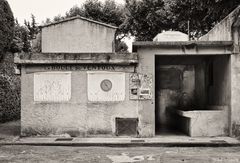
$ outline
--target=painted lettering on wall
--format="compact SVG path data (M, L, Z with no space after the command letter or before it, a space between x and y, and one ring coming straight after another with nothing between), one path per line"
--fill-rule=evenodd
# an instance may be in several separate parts
M76 64L69 65L63 64L61 65L37 65L29 67L27 65L26 69L26 73L44 72L57 71L101 71L118 72L134 72L134 66L130 65L119 65L101 64L88 64L74 65Z
M49 65L51 66L47 66L46 65L45 70L54 71L79 71L77 70L82 71L94 71L98 70L105 71L113 71L117 68L113 65L73 65L75 66L71 65Z

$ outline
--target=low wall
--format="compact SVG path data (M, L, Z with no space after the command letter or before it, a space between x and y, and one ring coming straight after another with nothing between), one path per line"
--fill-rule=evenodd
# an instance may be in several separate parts
M227 136L228 134L228 107L226 106L211 106L208 108L213 110L201 110L185 111L177 110L176 113L180 116L179 121L180 127L182 131L183 131L190 136L194 137L199 136Z

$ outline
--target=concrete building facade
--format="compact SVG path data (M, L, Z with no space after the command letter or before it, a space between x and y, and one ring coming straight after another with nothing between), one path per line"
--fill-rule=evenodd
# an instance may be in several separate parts
M239 15L238 8L199 41L163 41L159 38L152 42L133 42L133 53L121 54L114 53L113 43L116 28L105 24L78 17L55 24L51 24L42 28L42 53L24 54L18 54L15 58L15 63L21 65L21 79L22 83L21 102L21 129L22 135L55 135L67 133L73 136L114 136L151 137L164 134L174 135L179 133L191 136L239 136L240 129L239 108L240 104L238 99L240 92L238 86L239 66ZM229 36L213 39L217 33ZM228 28L225 28L226 23Z
M80 53L78 52L85 53L89 53L106 52L110 53L114 52L114 40L115 34L117 27L106 24L99 22L94 21L80 16L77 16L72 18L66 19L62 21L48 25L43 26L41 31L42 39L42 53Z

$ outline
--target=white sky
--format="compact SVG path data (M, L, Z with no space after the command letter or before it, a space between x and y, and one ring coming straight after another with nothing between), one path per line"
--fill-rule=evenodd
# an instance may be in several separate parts
M80 5L86 0L6 0L8 1L13 12L15 18L17 18L20 24L23 24L24 20L25 19L29 21L32 13L36 18L36 21L40 24L47 18L51 18L51 19L55 16L60 15L58 14L64 15L69 9L75 5L81 6ZM114 0L118 3L124 3L124 0ZM103 1L105 0L100 0Z

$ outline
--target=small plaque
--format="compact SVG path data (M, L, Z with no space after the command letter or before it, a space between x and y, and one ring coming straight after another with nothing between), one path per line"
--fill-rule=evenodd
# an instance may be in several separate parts
M100 85L102 90L106 92L110 91L112 88L112 82L110 80L106 79L104 79L101 83Z

